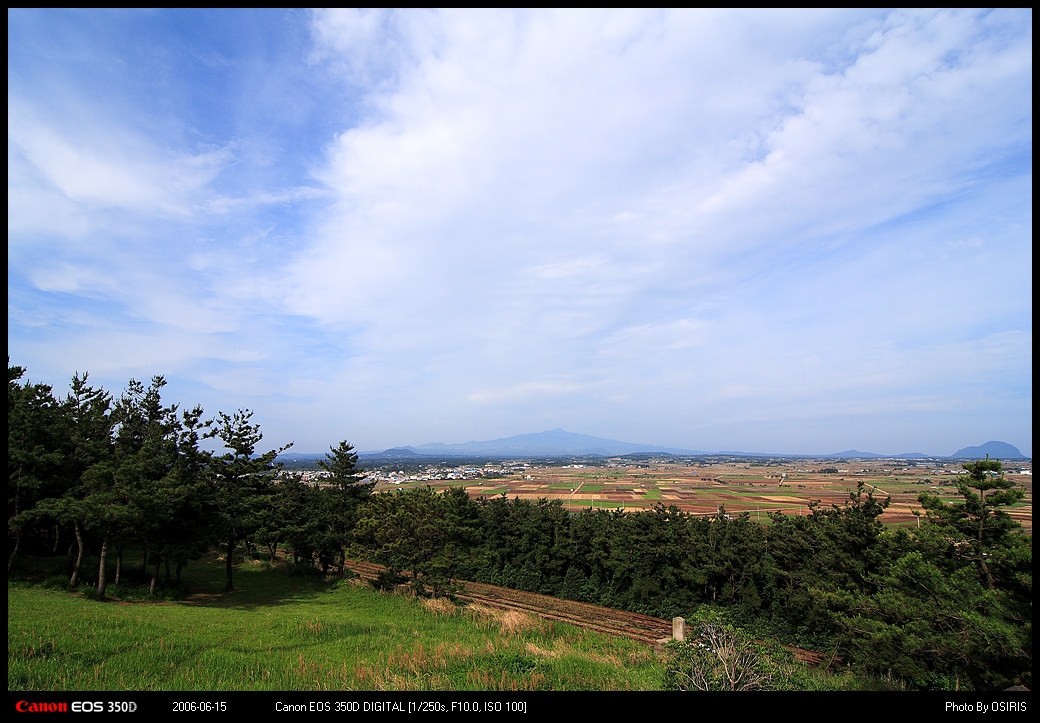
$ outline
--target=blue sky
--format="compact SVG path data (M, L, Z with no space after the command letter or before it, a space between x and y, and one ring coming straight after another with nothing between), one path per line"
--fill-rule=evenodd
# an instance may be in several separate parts
M846 450L943 454L991 440L1007 441L1031 456L1032 11L188 11L8 10L8 342L10 361L63 394L76 370L118 395L130 378L167 377L167 400L216 412L252 408L268 449L293 441L295 452L321 452L344 438L360 449L488 439L555 428L627 441L703 450L822 453Z

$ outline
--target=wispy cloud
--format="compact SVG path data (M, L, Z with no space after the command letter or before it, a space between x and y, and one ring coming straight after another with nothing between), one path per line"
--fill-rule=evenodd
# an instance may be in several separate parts
M20 39L9 52L9 342L17 362L54 374L85 365L136 374L166 357L168 376L191 375L218 398L266 399L280 434L315 449L328 446L321 420L366 447L492 437L551 427L678 446L816 451L851 447L945 452L996 437L1031 447L1031 11L450 11L326 10L310 14L216 13L205 33L180 24L191 14L113 14L119 29L87 44L62 12L22 12L10 16ZM119 38L147 37L155 52L137 57ZM116 334L120 355L106 354L98 334ZM56 52L47 32L78 51L74 60ZM906 414L943 431L916 433ZM45 351L62 334L68 343L49 359ZM250 33L222 33L240 19Z

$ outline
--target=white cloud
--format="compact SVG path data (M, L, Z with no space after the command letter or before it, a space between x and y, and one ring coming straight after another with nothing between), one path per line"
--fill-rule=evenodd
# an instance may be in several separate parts
M129 102L40 99L21 81L9 95L9 318L36 327L72 317L60 299L75 297L77 324L112 312L142 337L117 338L127 364L154 360L156 348L228 394L282 389L286 413L303 420L302 397L331 419L339 408L388 435L397 423L426 439L396 438L391 443L432 441L446 424L457 438L557 427L694 447L711 426L801 419L947 409L963 393L977 409L1010 378L1019 379L1015 416L1028 406L1031 275L1031 51L1030 14L1012 11L441 11L325 10L310 14L311 47L297 47L263 93L284 89L286 108L253 106L244 85L208 85L216 65L176 79L176 86L205 88L213 118L187 114L171 120L177 138L158 135ZM245 66L231 44L205 50L225 69ZM1000 293L979 296L970 289L986 271L1005 284ZM186 340L177 353L164 340Z
M229 148L215 149L193 154L172 153L139 137L132 131L115 123L92 127L79 126L72 132L63 132L23 102L9 99L9 154L32 166L37 176L56 192L85 209L118 208L143 213L184 215L190 212L198 193L208 185L231 157Z
M508 402L525 401L542 396L555 397L559 395L571 393L579 390L581 385L563 382L532 381L499 390L482 390L466 395L469 401L485 404Z

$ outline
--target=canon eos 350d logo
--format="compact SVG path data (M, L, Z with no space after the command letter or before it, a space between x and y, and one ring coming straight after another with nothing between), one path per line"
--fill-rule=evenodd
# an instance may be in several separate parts
M136 702L90 701L74 701L70 702L60 701L34 701L20 700L15 703L15 711L21 713L93 713L116 712L133 712L137 710Z

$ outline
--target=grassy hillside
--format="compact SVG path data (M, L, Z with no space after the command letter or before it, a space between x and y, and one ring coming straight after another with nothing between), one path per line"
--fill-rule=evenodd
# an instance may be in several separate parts
M658 690L664 682L664 665L650 650L631 642L517 614L379 593L366 586L344 581L330 587L318 580L264 564L242 565L236 574L236 592L222 594L222 563L213 560L191 566L183 575L194 594L180 602L132 602L116 599L100 602L49 587L46 577L8 583L8 690ZM134 589L109 588L112 596L133 597Z

